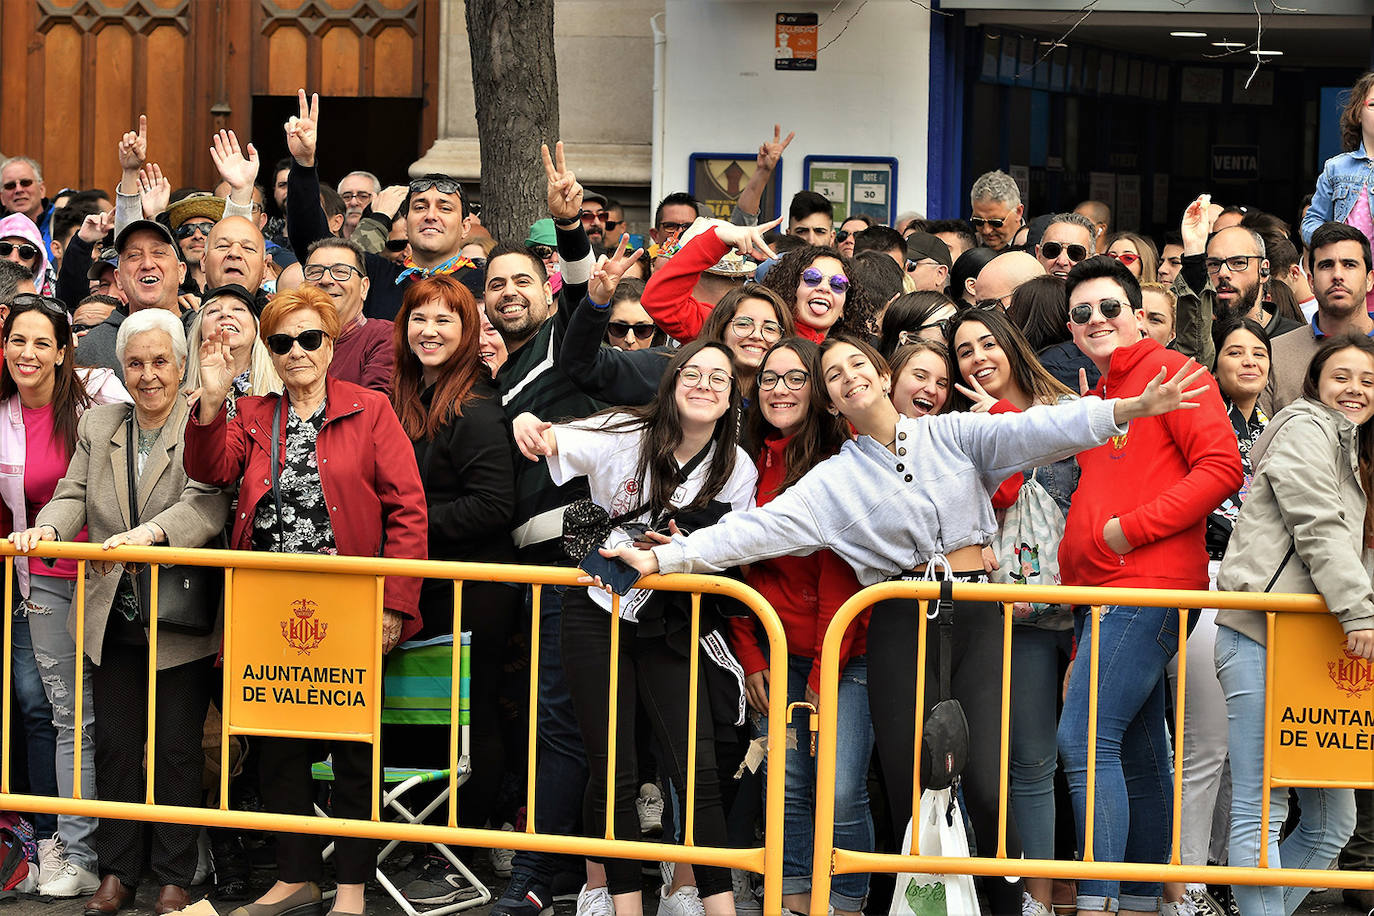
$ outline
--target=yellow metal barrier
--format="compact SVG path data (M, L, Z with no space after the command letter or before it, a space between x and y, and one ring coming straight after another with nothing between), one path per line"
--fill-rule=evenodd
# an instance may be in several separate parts
M663 860L753 871L764 875L764 912L781 911L784 768L770 766L767 777L768 805L763 847L743 849L698 846L694 842L696 734L689 734L684 845L614 840L615 727L608 729L607 820L605 837L566 837L535 832L540 598L545 586L577 586L578 570L566 568L156 547L121 547L107 551L93 544L43 543L26 556L77 560L78 573L74 605L77 656L84 656L85 574L88 562L150 563L225 568L225 664L220 804L218 809L161 805L154 797L158 566L152 573L153 618L149 639L146 797L142 804L80 798L82 730L77 728L73 798L20 795L11 792L8 745L0 753L0 809L276 831L537 851L578 856ZM534 592L530 646L529 769L524 833L458 827L458 692L453 690L449 768L451 773L447 825L384 822L379 820L381 647L383 583L388 576L455 580L454 633L462 630L462 581L532 584ZM255 571L307 574L318 587L342 576L376 584L351 598L354 625L364 620L355 610L364 602L372 606L366 651L372 671L361 726L335 731L238 721L244 704L231 691L234 669L247 649L233 637L235 616L259 612L259 607L234 608L235 574L246 581ZM229 736L235 734L333 738L371 742L373 749L372 819L368 821L228 810ZM739 601L761 621L771 647L768 754L781 760L785 747L787 655L786 637L777 615L757 592L735 580L705 575L646 576L637 587L691 594L692 646L700 644L700 595L713 594ZM297 600L300 624L281 621L282 635L293 646L321 642L326 634L307 601ZM619 639L618 617L607 614L611 635L610 683L607 704L611 723L616 722ZM12 717L12 659L5 652L0 726L7 741ZM0 542L6 572L5 608L13 607L14 557L19 555L8 542ZM691 654L688 723L697 722L698 654ZM82 715L83 665L76 666L76 722ZM4 614L4 643L12 645L12 614ZM455 652L453 678L457 684L459 654ZM283 603L289 595L273 595L272 599Z
M920 752L924 717L927 602L939 599L939 582L895 581L870 586L848 600L833 617L824 639L821 665L820 714L816 770L815 822L811 912L817 916L827 913L832 875L869 872L955 874L1160 882L1164 881L1320 887L1374 888L1374 872L1267 868L1267 844L1261 845L1260 867L1190 866L1180 864L1180 811L1183 775L1181 763L1174 766L1172 848L1168 864L1094 862L1093 823L1096 800L1097 666L1101 616L1103 606L1144 606L1180 609L1177 692L1174 724L1175 761L1182 761L1187 665L1188 609L1229 608L1266 613L1268 626L1264 784L1261 823L1267 825L1270 786L1311 786L1374 787L1374 754L1368 768L1341 774L1298 772L1275 774L1274 723L1276 659L1276 630L1285 619L1333 625L1326 608L1319 596L1182 590L1056 587L954 582L953 599L1003 604L1002 704L998 828L994 855L965 858L921 856L917 847L900 854L868 853L834 847L838 685L842 639L855 617L879 602L896 599L920 602L918 638L915 750L913 771L912 820L918 819L920 799ZM1091 609L1092 679L1090 688L1084 861L1012 859L1007 856L1008 777L1012 632L1012 602L1084 605ZM1374 688L1374 668L1362 661L1350 671L1333 671L1331 677ZM1361 702L1374 704L1374 689ZM887 779L903 779L903 774L887 774ZM919 840L913 830L913 848Z

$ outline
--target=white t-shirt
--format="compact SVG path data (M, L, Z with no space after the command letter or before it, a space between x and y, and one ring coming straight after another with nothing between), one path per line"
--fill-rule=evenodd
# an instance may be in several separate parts
M576 477L585 476L588 481L591 499L614 517L631 511L645 503L644 487L636 475L644 430L636 429L607 431L605 427L615 425L629 418L625 413L612 415L556 426L558 455L547 458L550 476L555 484L561 486ZM736 448L735 468L715 500L728 506L731 511L753 508L757 471L743 450ZM692 502L706 481L714 455L714 446L672 496L672 505L683 506ZM649 590L633 589L620 600L620 617L636 622L639 611L652 594ZM611 548L627 544L631 538L621 529L616 527L606 539L604 546ZM590 594L594 601L609 612L612 606L610 593L599 588L590 588ZM649 508L645 506L644 511L627 521L650 522Z

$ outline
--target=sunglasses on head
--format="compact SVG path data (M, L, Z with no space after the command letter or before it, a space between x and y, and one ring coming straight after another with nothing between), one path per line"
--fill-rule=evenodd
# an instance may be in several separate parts
M657 331L657 327L652 323L641 323L633 324L622 321L610 321L607 326L607 332L610 336L622 339L626 338L632 333L637 340L650 340Z
M16 181L12 180L4 183L2 188L6 191L14 191L17 187L28 188L35 184L34 179L24 178Z
M1041 243L1040 250L1043 258L1051 261L1057 259L1061 253L1066 253L1070 261L1076 263L1085 259L1089 253L1086 247L1078 244L1065 244L1058 242L1051 241Z
M178 240L184 240L190 238L193 234L197 234L207 238L214 223L199 222L193 223L188 222L183 224L173 232Z
M280 356L288 354L291 350L294 344L299 343L302 349L306 351L314 351L319 349L327 336L326 332L320 329L309 329L295 336L283 333L273 334L265 338L265 343L273 353Z
M1128 267L1134 264L1140 260L1140 255L1135 253L1125 252L1127 253L1115 254L1109 253L1109 257L1120 262L1123 265Z
M22 293L14 296L10 302L11 312L34 309L41 310L55 316L59 316L66 319L68 315L66 308L61 302L53 298L29 293Z
M1111 298L1101 300L1097 305L1096 309L1104 319L1111 320L1117 318L1127 306L1119 300ZM1069 317L1072 322L1079 325L1086 325L1091 320L1094 310L1094 305L1083 303L1071 307L1069 311Z
M7 241L0 241L0 258L8 257L9 255L17 250L20 257L25 260L33 260L39 255L39 249L35 246L28 243L21 243L17 244Z
M804 284L810 287L817 287L825 280L825 276L820 270L810 266L802 272L801 279ZM847 291L849 284L848 278L842 274L835 274L829 278L829 287L835 294L843 294Z
M527 245L527 250L536 257L542 260L547 260L555 253L555 249L551 246L539 244L534 245Z

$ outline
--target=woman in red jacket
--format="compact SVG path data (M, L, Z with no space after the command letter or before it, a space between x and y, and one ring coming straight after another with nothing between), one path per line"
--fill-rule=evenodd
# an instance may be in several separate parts
M186 433L185 467L190 478L220 486L239 487L231 544L237 549L425 559L427 555L427 503L410 443L385 395L327 376L340 321L331 297L311 286L276 295L262 313L259 330L285 387L284 394L238 399L236 416L230 421L224 403L233 379L232 359L225 334L208 338L201 347L201 387L192 393L198 407ZM277 841L278 881L256 902L235 910L236 916L317 916L321 909L321 840L315 836L279 834ZM260 740L263 796L268 810L309 815L312 795L308 741L266 737ZM371 815L371 748L362 742L331 742L334 768L333 816L368 820ZM375 840L342 837L336 841L338 888L333 914L362 914L365 883L375 871ZM387 577L384 596L383 651L387 651L420 629L418 578Z
M807 339L789 338L769 349L757 378L757 396L750 406L747 422L759 475L756 502L761 505L772 500L821 461L835 453L849 435L845 422L828 412L820 377L819 348ZM781 557L751 565L745 580L769 601L783 622L789 649L788 701L818 703L821 648L827 627L838 608L860 588L851 568L828 549L807 556ZM840 723L845 730L836 767L836 843L845 850L872 851L875 841L865 781L873 742L866 687L865 615L850 626L845 637L839 687ZM786 756L783 905L795 913L810 912L815 764L802 742ZM759 734L766 734L769 684L766 644L751 618L731 618L732 644L745 670L747 702L758 713ZM859 913L868 890L868 874L837 875L829 902L835 913ZM802 734L807 727L804 715L791 723Z

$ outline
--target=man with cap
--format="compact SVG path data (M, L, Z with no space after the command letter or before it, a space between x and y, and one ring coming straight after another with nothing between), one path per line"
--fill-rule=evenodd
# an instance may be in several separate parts
M909 234L906 240L906 256L904 268L912 286L912 291L945 291L952 260L948 245L936 236L920 231Z
M199 296L207 288L205 270L203 262L211 229L224 215L224 200L207 192L195 191L172 203L167 212L169 222L183 259L188 266L187 277L182 290Z
M368 317L391 321L399 311L406 281L434 274L453 275L480 299L484 292L484 271L460 253L472 221L469 202L460 183L449 175L431 173L411 181L399 211L404 214L411 257L401 266L382 256L370 253L365 256L366 272L373 283L363 310ZM319 202L320 186L315 165L319 122L319 102L317 94L308 100L303 89L298 92L299 115L291 118L286 124L287 144L292 156L286 202L288 235L295 254L304 262L312 243L331 235ZM389 222L398 213L380 212L374 198L373 214Z
M114 279L126 302L126 311L114 310L105 321L93 328L78 341L77 364L88 367L104 367L121 373L115 350L116 335L126 315L148 308L163 308L178 316L180 312L178 298L180 285L185 277L186 265L179 257L175 238L167 227L153 220L141 219L130 223L117 234L115 245L119 258Z
M581 213L581 220L595 251L601 251L604 245L606 222L608 217L606 208L607 198L595 192L587 191L584 195Z

